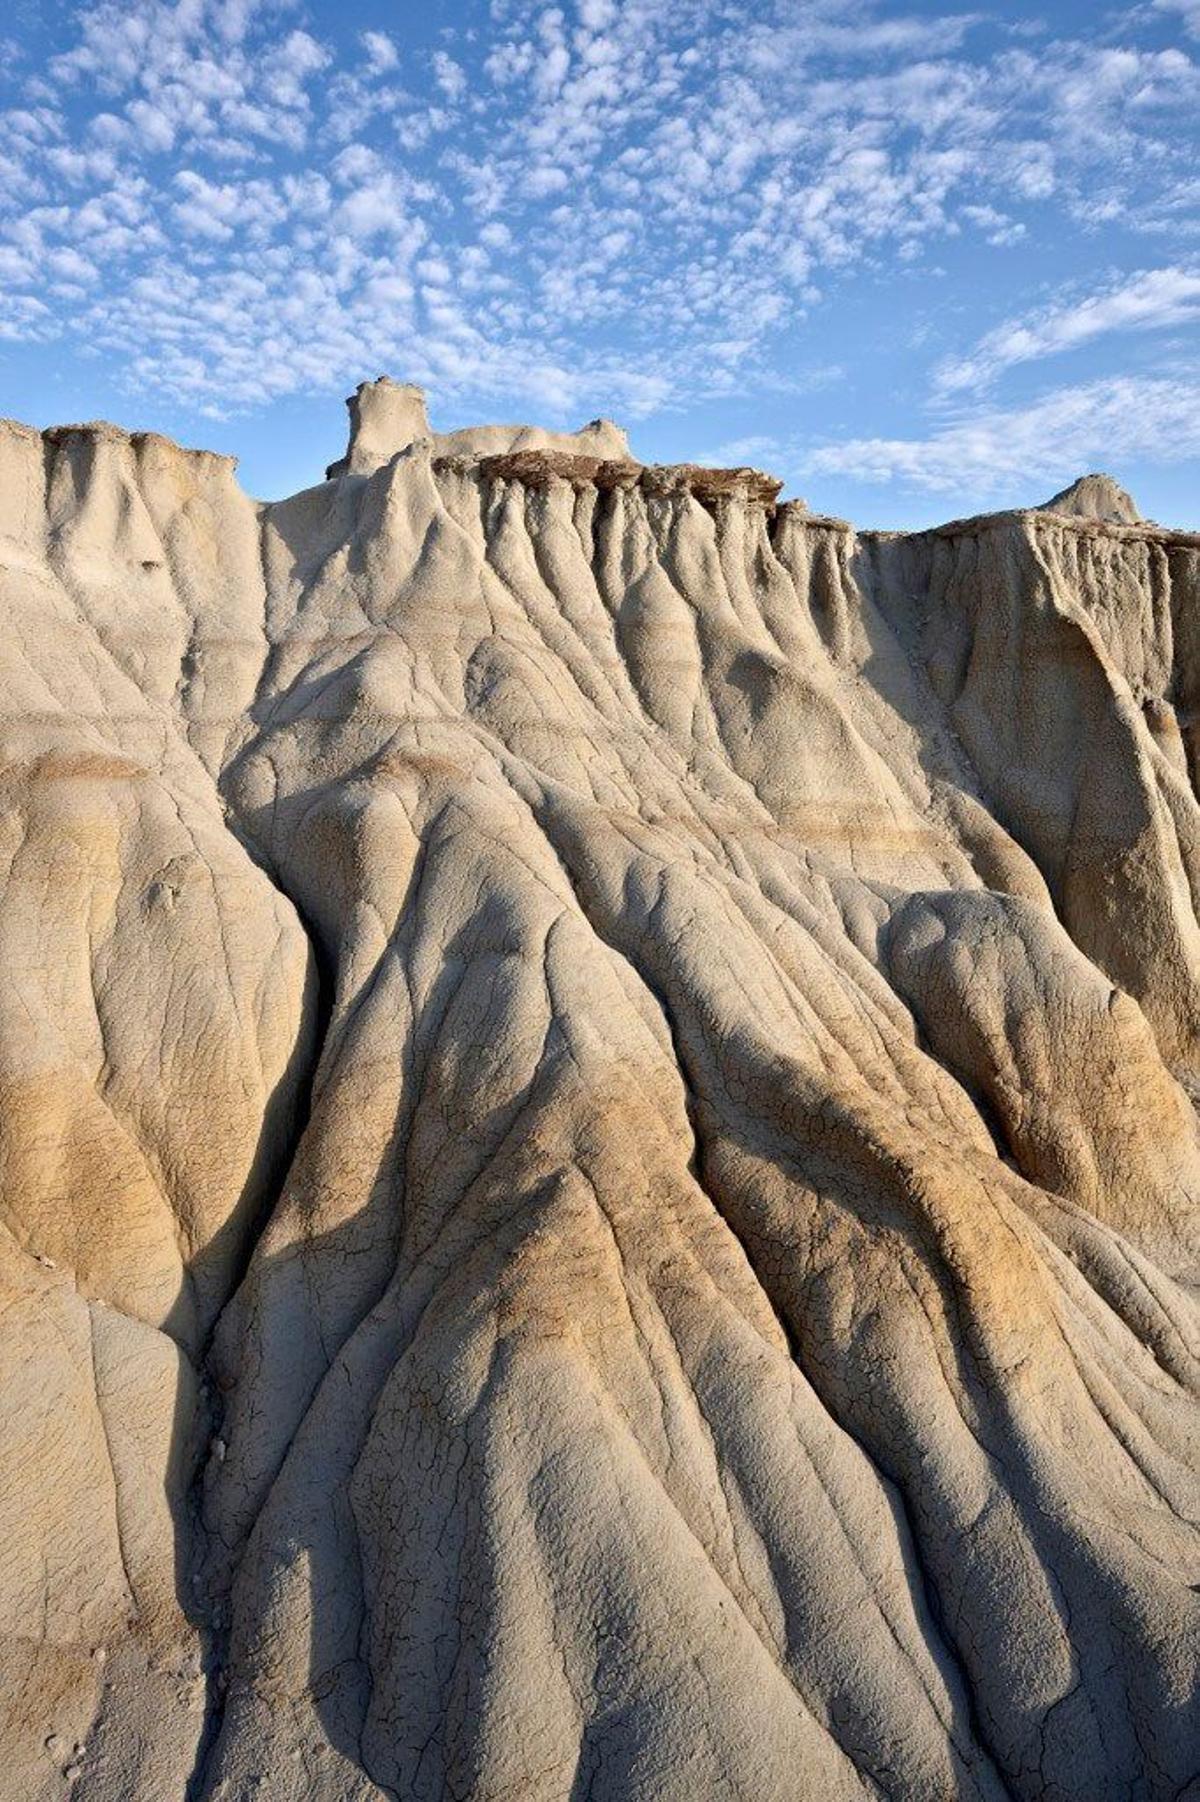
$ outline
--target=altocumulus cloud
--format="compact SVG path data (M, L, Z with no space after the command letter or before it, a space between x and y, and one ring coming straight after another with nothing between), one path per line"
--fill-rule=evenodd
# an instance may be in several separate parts
M1147 455L1156 419L1174 456L1196 455L1195 390L1179 377L1179 338L1200 316L1200 268L1193 259L1195 122L1200 110L1194 0L1159 0L1066 33L1048 16L989 7L928 12L871 0L700 0L683 10L653 0L465 1L428 22L361 31L319 0L107 0L74 10L59 44L8 42L0 119L0 339L33 355L98 359L132 395L151 391L188 418L264 407L390 368L464 405L563 415L604 409L647 420L708 408L698 440L781 444L795 471L963 490L1042 468L1049 440L1060 452L1122 442ZM1064 367L1132 340L1163 340L1162 367ZM1073 233L1087 279L1047 284L1038 249ZM802 424L803 397L821 393L850 422L836 443ZM855 430L893 386L908 430ZM984 391L1033 368L1047 371L1044 391L1005 399ZM851 334L895 361L870 391ZM965 256L992 258L986 295L960 273ZM734 402L774 417L733 416Z

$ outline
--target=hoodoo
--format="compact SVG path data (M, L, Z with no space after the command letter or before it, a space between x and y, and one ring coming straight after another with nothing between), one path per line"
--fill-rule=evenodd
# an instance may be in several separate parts
M105 426L0 429L0 1197L0 1596L4 1619L0 1791L36 1802L353 1802L899 1798L1182 1798L1197 1778L1200 1157L1200 537L1148 525L1109 478L1088 476L1049 503L910 535L864 533L786 501L762 472L643 466L615 425L430 432L421 391L379 379L353 396L349 450L323 483L278 504L248 499L227 460Z

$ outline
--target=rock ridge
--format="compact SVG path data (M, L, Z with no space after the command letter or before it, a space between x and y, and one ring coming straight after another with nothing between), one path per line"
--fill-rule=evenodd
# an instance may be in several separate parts
M563 435L511 425L432 433L420 390L380 379L352 396L350 444L326 481L278 503L245 496L228 460L102 425L0 433L0 1589L5 1612L0 1792L47 1802L327 1802L846 1797L1178 1798L1197 1772L1200 1318L1200 536L1144 523L1107 478L1088 477L1049 504L897 535L812 514L762 471L642 465L611 421Z

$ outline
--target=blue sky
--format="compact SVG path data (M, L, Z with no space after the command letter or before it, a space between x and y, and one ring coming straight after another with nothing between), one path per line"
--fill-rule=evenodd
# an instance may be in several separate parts
M249 491L269 498L314 481L343 441L342 397L358 380L384 372L426 385L436 427L513 418L564 427L603 413L622 421L645 459L752 462L772 469L813 505L869 525L911 525L1044 497L1087 468L1111 469L1155 518L1200 526L1200 0L1152 0L1111 10L1066 0L959 8L884 0L438 0L117 0L9 0L0 18L0 411L37 424L102 416L239 455Z

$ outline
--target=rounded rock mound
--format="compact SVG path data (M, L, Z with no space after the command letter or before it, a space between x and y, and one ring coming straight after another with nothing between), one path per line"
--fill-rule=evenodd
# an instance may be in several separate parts
M1081 477L1040 506L1037 510L1114 524L1141 524L1143 518L1132 496L1111 477L1103 473L1090 473Z

